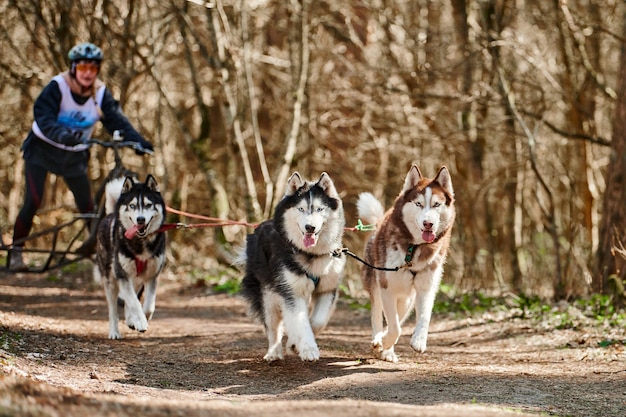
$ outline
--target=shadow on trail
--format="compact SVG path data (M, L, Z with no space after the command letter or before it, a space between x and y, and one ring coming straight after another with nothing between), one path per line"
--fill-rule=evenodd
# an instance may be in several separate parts
M0 276L0 311L24 314L46 318L95 321L100 320L107 321L107 304L103 287L91 280L91 276L86 277L78 276L71 277L67 276L54 277L37 274L11 274L1 271ZM157 306L154 319L169 318L204 318L208 320L236 320L245 315L245 310L235 302L227 302L223 305L190 307L182 300L189 297L185 295L173 294L166 294L160 291L157 297ZM172 297L181 297L180 307L175 303L170 303L166 306L162 299ZM124 317L123 308L119 307L119 312L122 328ZM102 328L105 336L108 328L106 326Z
M295 356L290 356L281 362L267 363L258 357L220 361L195 362L175 361L170 364L177 368L177 373L183 371L186 375L184 380L175 380L174 376L163 369L151 368L149 364L140 363L128 364L127 369L129 377L115 382L136 384L156 388L165 388L183 390L200 390L227 397L241 396L246 397L284 396L289 397L289 393L323 380L333 379L357 373L369 374L390 373L399 373L403 371L391 369L387 370L371 368L360 368L354 365L336 366L331 365L337 362L345 362L347 358L323 358L316 362L304 362Z
M623 391L623 379L616 376L611 379L605 379L602 384L584 377L553 377L493 375L476 372L459 375L423 375L416 378L402 373L380 380L368 381L368 375L363 375L362 383L340 386L319 390L313 396L306 388L281 399L305 400L322 396L330 399L351 398L411 405L431 405L451 403L481 404L533 411L546 411L560 415L580 415L575 403L583 402L597 411L597 416L619 416L623 409L625 398L615 398L614 393ZM545 409L545 404L551 404L549 410ZM573 399L574 392L579 398Z
M343 356L322 357L318 362L303 362L296 356L287 356L284 361L266 363L261 358L264 352L264 339L262 333L247 337L240 334L234 337L230 346L215 346L211 349L203 348L202 338L196 339L198 346L186 346L190 351L182 356L172 355L164 367L158 358L151 358L147 361L137 360L127 364L127 378L115 381L124 384L132 384L161 389L204 391L210 397L243 400L326 400L351 399L412 405L465 404L480 404L536 412L548 412L560 415L581 415L576 405L582 402L596 410L598 416L619 416L626 399L623 389L624 374L614 373L590 378L582 373L578 376L549 376L497 373L478 371L432 373L427 366L393 365L372 359L368 352L355 350L357 357ZM174 340L170 340L174 352ZM325 343L321 343L322 355Z

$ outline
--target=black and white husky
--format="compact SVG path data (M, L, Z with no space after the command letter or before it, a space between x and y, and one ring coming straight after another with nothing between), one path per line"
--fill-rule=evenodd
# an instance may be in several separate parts
M264 324L269 346L264 359L269 362L284 358L282 342L284 331L287 336L287 349L296 352L303 361L314 361L319 359L320 353L315 337L326 325L334 309L338 287L346 259L341 254L345 221L342 202L329 175L323 172L317 182L303 180L299 173L295 171L288 181L286 192L276 207L274 216L257 227L253 234L248 235L245 251L238 261L247 265L241 287L241 293L250 305L250 314Z
M106 215L98 225L96 259L94 270L94 280L103 283L108 305L109 331L109 339L120 339L118 308L118 298L123 299L126 324L132 329L142 332L147 331L149 321L155 311L157 279L165 264L166 236L160 229L164 221L165 205L153 176L149 175L144 183L136 182L133 177L119 178L108 183L106 187ZM144 297L143 308L137 294L142 288Z

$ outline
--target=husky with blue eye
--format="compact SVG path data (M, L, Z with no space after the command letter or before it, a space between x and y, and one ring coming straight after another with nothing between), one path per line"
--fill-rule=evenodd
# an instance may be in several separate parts
M357 203L359 217L367 223L376 224L376 229L366 245L365 256L367 262L384 270L364 266L362 275L364 288L369 292L371 303L372 346L382 360L393 362L399 360L393 349L401 334L401 325L410 314L414 305L416 316L416 325L410 343L415 351L422 352L426 350L428 331L435 298L439 287L450 242L452 228L455 218L454 194L449 170L442 166L433 180L423 177L418 167L413 165L405 178L403 188L390 209L385 212L381 203L370 193L361 193Z
M346 260L341 251L345 221L342 202L329 175L323 172L318 181L306 181L296 172L289 178L285 194L276 207L273 218L260 224L253 234L248 235L245 249L240 255L239 263L245 263L245 274L241 286L241 294L250 306L250 314L264 324L269 346L264 358L268 362L283 359L283 333L287 335L287 349L298 354L303 361L317 361L321 356L315 337L326 325L334 309L338 288Z
M108 307L109 327L109 339L120 339L118 311L118 298L124 302L125 321L128 327L140 332L145 332L156 307L156 297L157 279L165 264L166 256L166 234L161 230L165 217L165 204L153 175L148 175L145 182L137 182L133 177L117 178L106 185L106 215L98 225L96 257L94 269L94 280L103 284L105 290ZM143 306L137 294L143 294Z

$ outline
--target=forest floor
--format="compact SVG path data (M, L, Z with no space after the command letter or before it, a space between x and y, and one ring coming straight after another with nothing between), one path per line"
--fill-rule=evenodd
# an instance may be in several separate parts
M159 288L156 313L147 332L139 334L121 325L123 340L108 340L107 312L103 290L92 283L87 272L67 275L15 274L0 272L0 416L42 417L53 416L261 416L296 415L300 417L327 416L515 416L538 415L579 416L626 416L626 329L619 326L600 326L565 305L539 320L508 309L471 315L437 314L432 319L428 352L417 355L408 345L411 329L408 323L398 345L399 363L388 363L376 359L369 347L369 313L341 299L328 327L318 338L322 359L311 364L291 355L281 362L268 364L262 360L267 345L262 326L246 317L246 307L239 298L165 274Z

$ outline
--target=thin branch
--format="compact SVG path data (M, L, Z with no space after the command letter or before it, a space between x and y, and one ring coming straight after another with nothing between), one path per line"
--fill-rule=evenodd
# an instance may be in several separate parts
M251 120L255 145L266 190L266 197L265 206L263 212L263 218L268 218L272 205L274 188L268 168L263 146L257 115L254 81L252 77L251 58L251 51L248 27L248 14L246 10L246 0L241 0L240 6L241 10L241 22L243 50L243 59L245 75L247 86Z
M618 231L616 229L614 232L613 241L614 243L611 249L612 252L614 256L618 255L625 260L626 260L626 248L625 248L623 243L619 237Z
M569 28L573 34L573 38L578 48L584 66L596 83L605 94L613 100L617 100L617 95L615 91L606 84L602 75L595 70L588 55L585 45L585 37L580 28L576 25L567 5L567 1L561 0L560 3L561 9L564 15Z
M518 110L522 113L527 116L533 117L535 119L542 122L544 124L554 132L562 136L570 139L581 140L589 142L593 144L610 147L612 142L602 137L598 137L587 135L580 133L574 133L563 130L558 127L552 123L548 121L541 115L534 113L529 112L522 110Z
M227 41L224 34L220 32L220 16L224 20L226 16L220 4L217 9L219 13L210 13L211 21L209 28L214 45L214 49L218 52L219 59L215 61L216 69L220 76L220 80L228 105L224 110L230 119L224 124L232 128L235 138L235 142L239 150L243 167L245 181L251 205L253 217L258 219L261 215L261 208L259 202L249 157L246 149L242 131L240 118L238 116L237 104L234 92L229 82L230 78L229 70L222 64L226 59L226 45Z
M310 52L309 47L309 38L308 8L309 0L302 1L302 24L301 28L302 32L301 64L301 68L294 106L291 127L287 140L287 147L285 153L283 162L276 180L277 191L276 195L282 196L289 175L296 149L297 141L300 131L302 115L302 109L308 77Z

